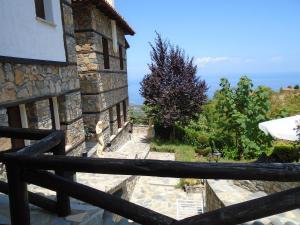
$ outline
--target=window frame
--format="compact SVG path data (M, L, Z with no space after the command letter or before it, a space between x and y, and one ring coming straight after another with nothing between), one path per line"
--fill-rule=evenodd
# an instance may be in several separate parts
M124 62L123 53L123 49L122 45L119 45L119 56L120 70L124 70Z
M53 4L52 0L34 0L35 2L35 6L36 18L38 21L43 22L50 25L55 26L54 20L53 9Z
M102 37L102 41L103 55L104 65L104 69L110 69L110 61L109 50L108 39L104 37Z
M127 107L126 100L124 100L123 103L123 112L124 122L127 122Z
M121 114L120 103L119 103L116 105L117 117L118 128L122 128Z

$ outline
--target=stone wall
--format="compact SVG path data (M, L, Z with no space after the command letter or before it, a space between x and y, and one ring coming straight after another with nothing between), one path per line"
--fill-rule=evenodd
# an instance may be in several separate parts
M270 194L286 190L300 186L300 182L282 182L264 181L260 181L240 180L236 180L232 182L236 185L252 192L255 192L262 191L268 194Z
M206 181L205 186L205 207L204 211L207 212L215 210L221 208L225 207L224 203L220 200L212 186Z
M52 123L50 107L50 106L48 98L47 100L42 100L34 102L31 102L27 104L26 105L27 116L29 128L40 129L52 129Z
M59 108L61 124L61 128L66 130L66 143L70 151L75 150L79 154L85 148L84 139L85 138L83 125L81 104L80 91L80 83L77 71L77 59L74 32L73 13L70 0L67 0L62 2L66 48L66 52L68 60L66 64L50 63L43 63L32 61L32 64L18 64L11 61L0 61L0 109L25 103L27 112L29 127L51 129L52 125L49 103L49 97L57 96L59 100Z
M25 100L29 100L36 97L47 96L53 96L63 94L66 92L69 92L75 89L79 89L80 85L76 69L76 65L63 66L53 65L30 65L24 64L2 63L0 62L0 104L8 103L16 101Z
M126 123L122 129L119 129L117 134L111 140L111 146L106 150L113 151L114 151L121 147L124 143L130 139L130 135L129 131L130 127L129 123Z
M118 128L116 105L120 103L120 117L122 126L124 126L123 103L125 99L128 109L128 85L126 63L126 48L124 32L117 27L118 43L122 48L124 67L123 71L120 68L119 52L114 52L112 36L111 19L108 17L91 3L84 3L73 4L75 31L78 68L80 80L82 101L83 117L84 124L89 133L95 133L95 128L98 121L104 121L103 134L107 152L115 150L130 138L126 133L127 127ZM108 55L110 68L105 70L104 63L104 57L102 41L103 36L108 42Z

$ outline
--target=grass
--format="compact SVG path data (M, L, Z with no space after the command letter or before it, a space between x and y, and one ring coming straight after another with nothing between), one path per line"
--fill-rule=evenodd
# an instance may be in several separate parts
M151 151L160 152L162 152L175 153L175 157L176 161L193 162L208 162L207 158L202 156L200 156L196 153L196 149L194 146L181 143L181 142L176 140L174 141L167 141L155 139L151 142L150 149ZM224 158L220 158L219 162L231 162L229 163L238 162L252 162L249 160L243 160L237 161L229 159Z
M200 156L195 152L196 148L195 147L190 145L184 144L176 140L174 141L166 141L155 139L151 142L150 149L150 151L161 152L174 153L175 155L175 160L177 161L192 162L208 162L207 158L202 156ZM183 188L185 184L186 185L196 185L200 183L200 179L180 179L180 183L176 186L179 188ZM229 163L238 162L250 162L252 161L246 160L242 160L238 161L222 158L218 161L221 162L231 162Z

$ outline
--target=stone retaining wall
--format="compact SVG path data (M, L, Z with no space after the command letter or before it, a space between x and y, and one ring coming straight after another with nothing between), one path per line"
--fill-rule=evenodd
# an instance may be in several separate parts
M130 135L129 131L130 127L129 123L126 123L125 125L117 134L111 141L111 146L105 150L114 151L121 147L124 143L130 139Z
M236 185L252 192L255 192L262 191L268 194L272 194L273 193L282 191L297 187L299 187L300 186L300 182L283 182L263 181L258 181L240 180L236 180L232 182Z
M205 187L205 205L204 212L207 212L215 210L220 208L225 207L224 203L220 200L216 193L213 189L212 186L211 187L207 181L206 180Z

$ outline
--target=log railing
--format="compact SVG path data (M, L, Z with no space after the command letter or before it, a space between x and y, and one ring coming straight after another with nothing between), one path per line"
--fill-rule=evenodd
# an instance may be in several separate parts
M38 130L0 127L0 137L31 139L40 141L17 151L7 151L0 154L0 161L6 165L8 183L0 182L0 191L9 195L11 218L12 225L30 225L29 202L47 210L56 213L60 216L67 216L70 212L70 203L69 196L104 209L144 225L198 225L205 224L209 225L226 224L230 225L242 223L295 209L300 207L300 187L281 192L264 197L223 208L179 221L109 194L73 181L71 177L75 172L134 175L184 178L229 179L238 180L243 179L288 182L300 181L300 164L248 163L193 163L153 160L102 159L65 156L64 132L58 131ZM58 199L55 201L27 191L27 182L55 191ZM54 170L55 174L49 172L46 170ZM43 155L50 152L54 155Z

